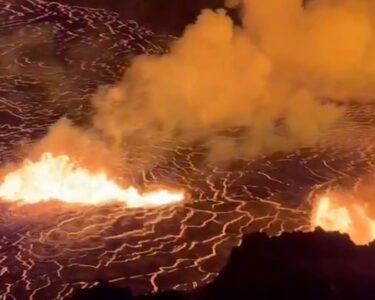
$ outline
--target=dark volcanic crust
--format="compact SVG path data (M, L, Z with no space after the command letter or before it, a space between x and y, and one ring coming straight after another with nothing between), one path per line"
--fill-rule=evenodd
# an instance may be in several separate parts
M90 7L103 8L118 12L123 19L134 19L148 27L156 31L172 34L180 34L187 24L193 23L201 10L205 8L215 9L224 7L224 0L179 0L175 1L167 0L127 0L123 1L113 0L81 0L78 2L74 0L57 0L57 2L72 5L77 5Z
M127 162L124 173L146 187L159 183L176 185L186 190L189 196L185 204L150 210L130 210L118 205L98 207L75 207L52 203L19 208L4 203L0 203L0 299L63 299L71 295L74 288L89 287L101 279L123 287L129 286L137 294L169 289L190 289L211 282L225 264L233 248L239 245L244 234L259 231L274 235L286 231L310 229L310 195L325 186L339 181L354 184L361 176L374 171L374 107L370 105L354 105L349 108L342 124L330 133L332 137L345 133L351 137L345 148L333 143L325 143L313 148L303 149L290 153L279 153L246 161L233 162L229 165L203 164L204 150L190 145L167 149L167 156L155 158L159 163L150 170L137 170L137 163ZM133 56L142 53L162 53L165 39L130 20L121 20L118 14L106 10L67 6L46 0L0 1L0 164L22 157L24 146L43 136L51 123L65 115L85 125L90 113L89 99L100 85L114 82L119 78Z
M368 246L355 246L347 236L334 233L326 233L319 230L312 233L285 233L278 237L269 238L265 233L256 233L245 236L240 247L234 249L226 266L215 280L206 286L187 292L167 292L154 295L139 297L132 297L130 290L122 290L104 283L99 284L90 290L76 292L72 300L100 299L123 300L194 300L224 299L249 300L271 299L306 300L344 299L351 300L357 299L366 300L374 299L375 291L375 244Z

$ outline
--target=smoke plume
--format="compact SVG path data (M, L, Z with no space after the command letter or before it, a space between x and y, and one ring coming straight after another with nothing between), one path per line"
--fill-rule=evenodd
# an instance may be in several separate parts
M375 90L375 40L374 36L375 4L372 0L311 0L305 1L303 6L299 0L269 0L265 1L257 0L243 0L243 24L249 34L262 50L274 63L275 68L280 72L285 72L299 78L300 82L313 91L315 95L331 97L338 100L352 99L361 100L368 100L373 98Z
M88 146L92 138L106 146L94 148L107 149L95 157L106 156L115 149L117 154L124 149L142 149L146 154L155 151L155 145L161 148L166 143L204 143L210 160L223 160L252 157L260 153L289 150L314 144L342 116L342 109L329 100L343 101L352 100L371 100L375 92L375 41L374 37L375 5L371 0L258 0L227 1L230 6L241 5L243 26L235 26L224 10L204 10L195 24L188 26L181 38L171 44L169 52L163 55L141 56L134 60L120 82L108 88L101 89L93 99L95 112L89 136L77 139ZM87 132L79 129L67 130L69 126L65 124L64 134L71 132L74 139L78 130L83 137ZM50 146L48 139L58 135L52 130L45 143ZM85 152L84 146L75 146Z

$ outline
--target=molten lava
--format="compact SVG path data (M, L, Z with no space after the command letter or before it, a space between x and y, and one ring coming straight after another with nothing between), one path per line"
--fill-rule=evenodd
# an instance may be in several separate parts
M320 227L327 231L337 231L348 234L353 242L359 245L367 244L375 239L375 220L370 218L365 207L359 204L354 199L341 195L332 195L328 196L324 196L318 199L316 203L312 218L312 227Z
M26 203L34 203L52 200L56 200L68 203L87 204L101 204L111 202L122 202L129 207L150 207L168 204L182 201L185 194L178 192L173 192L163 189L142 194L134 187L123 188L109 178L105 172L94 174L87 170L80 167L67 156L63 155L55 156L50 153L44 153L39 161L33 162L26 160L20 168L6 175L0 187L0 199L8 201L20 201Z

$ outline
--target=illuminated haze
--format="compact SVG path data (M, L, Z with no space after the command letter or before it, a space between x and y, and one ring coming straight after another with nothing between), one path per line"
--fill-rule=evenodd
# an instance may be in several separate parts
M230 5L240 5L243 19L242 27L235 26L224 10L216 11L204 10L195 24L188 26L182 37L171 44L169 52L165 55L139 56L132 63L123 76L122 80L109 88L101 89L93 99L95 113L90 131L74 128L68 121L60 121L43 141L43 145L53 145L48 141L58 138L69 142L60 144L59 152L74 148L75 156L84 156L87 161L93 158L101 163L107 164L105 156L115 160L124 148L128 151L135 145L148 154L156 150L148 145L185 142L189 143L202 142L208 148L208 160L223 160L252 157L260 153L288 150L313 144L332 126L338 121L343 112L333 101L361 100L366 101L371 100L375 91L374 4L369 0L314 0L306 1L304 5L299 0L245 0L241 1L228 1ZM93 143L99 143L106 146L92 147Z

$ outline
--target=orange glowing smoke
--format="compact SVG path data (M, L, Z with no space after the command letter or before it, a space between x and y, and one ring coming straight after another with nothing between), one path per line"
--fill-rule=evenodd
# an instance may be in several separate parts
M318 199L316 203L312 218L312 227L320 227L327 231L337 231L348 234L353 242L359 245L367 244L375 239L375 220L370 218L364 206L356 203L355 199L341 195L332 195L328 196L324 196Z
M6 175L0 187L0 199L8 201L20 201L24 203L34 203L52 200L56 200L68 203L87 204L102 204L110 202L122 202L128 207L150 207L179 202L183 200L185 194L177 192L171 192L165 189L155 191L142 194L134 187L129 187L125 189L109 178L105 172L94 174L85 169L80 167L67 156L63 155L55 156L50 153L44 153L39 161L33 162L26 160L20 168Z

